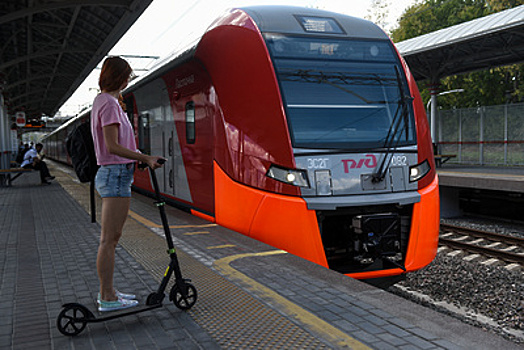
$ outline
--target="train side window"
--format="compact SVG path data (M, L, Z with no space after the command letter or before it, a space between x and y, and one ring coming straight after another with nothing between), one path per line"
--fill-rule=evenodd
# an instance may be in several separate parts
M138 134L138 147L140 151L146 154L151 154L150 135L150 126L149 113L139 115L138 126L139 127Z
M186 103L185 108L186 133L186 140L187 144L194 144L195 142L196 133L195 128L195 109L194 102L190 101L191 102Z

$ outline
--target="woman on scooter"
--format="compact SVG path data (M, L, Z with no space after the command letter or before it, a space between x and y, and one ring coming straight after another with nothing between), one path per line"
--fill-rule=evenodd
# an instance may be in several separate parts
M99 85L101 92L94 100L91 115L91 127L97 160L99 167L95 180L96 189L102 198L101 235L97 258L97 268L100 284L100 292L98 296L99 311L109 311L122 309L138 305L134 294L120 292L113 287L113 279L115 260L115 249L122 234L123 227L129 211L131 198L131 187L136 160L145 163L153 169L163 166L157 161L163 157L144 155L137 150L133 128L124 110L125 106L122 101L121 91L126 88L132 72L129 63L120 57L108 57L103 64L99 80Z

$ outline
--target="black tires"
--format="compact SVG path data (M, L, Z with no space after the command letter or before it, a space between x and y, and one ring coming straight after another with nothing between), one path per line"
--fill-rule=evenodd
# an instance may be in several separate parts
M170 294L170 298L173 302L176 307L182 310L187 310L191 308L195 304L197 300L197 290L192 284L188 283L183 283L182 285L176 284L172 287Z
M84 329L89 319L94 318L94 315L84 306L80 304L73 303L71 304L67 304L63 306L63 309L60 313L57 318L57 327L60 332L64 335L69 336L74 336L80 334Z

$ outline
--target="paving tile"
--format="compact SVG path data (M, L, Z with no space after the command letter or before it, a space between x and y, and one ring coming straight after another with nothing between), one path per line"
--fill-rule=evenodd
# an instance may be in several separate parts
M56 318L65 302L81 302L97 315L95 300L98 289L98 280L95 263L101 226L89 222L89 216L77 202L61 187L28 187L4 190L0 196L0 205L6 202L30 204L32 222L28 223L20 206L8 206L8 215L0 214L0 227L8 227L8 235L0 234L0 260L0 330L0 349L38 349L148 349L217 349L230 347L232 339L229 335L223 338L230 341L215 340L209 332L196 322L196 311L183 312L166 300L164 307L144 313L110 321L90 324L78 337L65 337L55 327ZM296 274L293 266L272 263L270 258L236 260L231 265L243 274L256 276L256 280L308 312L309 319L320 318L352 337L375 349L439 349L459 350L454 344L377 307L357 292L353 294L340 284L335 288L314 274ZM115 282L122 291L136 291L142 304L151 290L158 286L157 277L129 248L122 244L117 247L115 258ZM208 252L198 247L185 247L207 268L206 273L217 273L213 268L214 260L224 255L217 250ZM282 317L289 317L286 312L264 299L262 304L265 312L275 310ZM132 206L157 217L155 208L145 209L141 203L132 201ZM251 248L247 245L227 249L231 253L244 253ZM231 233L211 237L219 246ZM220 306L221 300L211 300L218 307L229 308L233 305ZM245 288L248 294L258 295L260 291L253 293L253 289ZM199 275L191 277L198 283ZM293 318L293 325L301 323ZM207 298L204 292L199 298ZM78 186L72 182L67 186ZM148 242L141 242L141 248ZM227 285L235 285L228 280ZM322 347L326 341L320 340Z

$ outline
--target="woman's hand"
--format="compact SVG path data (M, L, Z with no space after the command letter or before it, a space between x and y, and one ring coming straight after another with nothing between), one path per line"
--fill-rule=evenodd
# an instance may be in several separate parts
M162 167L166 160L165 158L156 156L146 156L146 162L149 167L154 170L155 169Z

